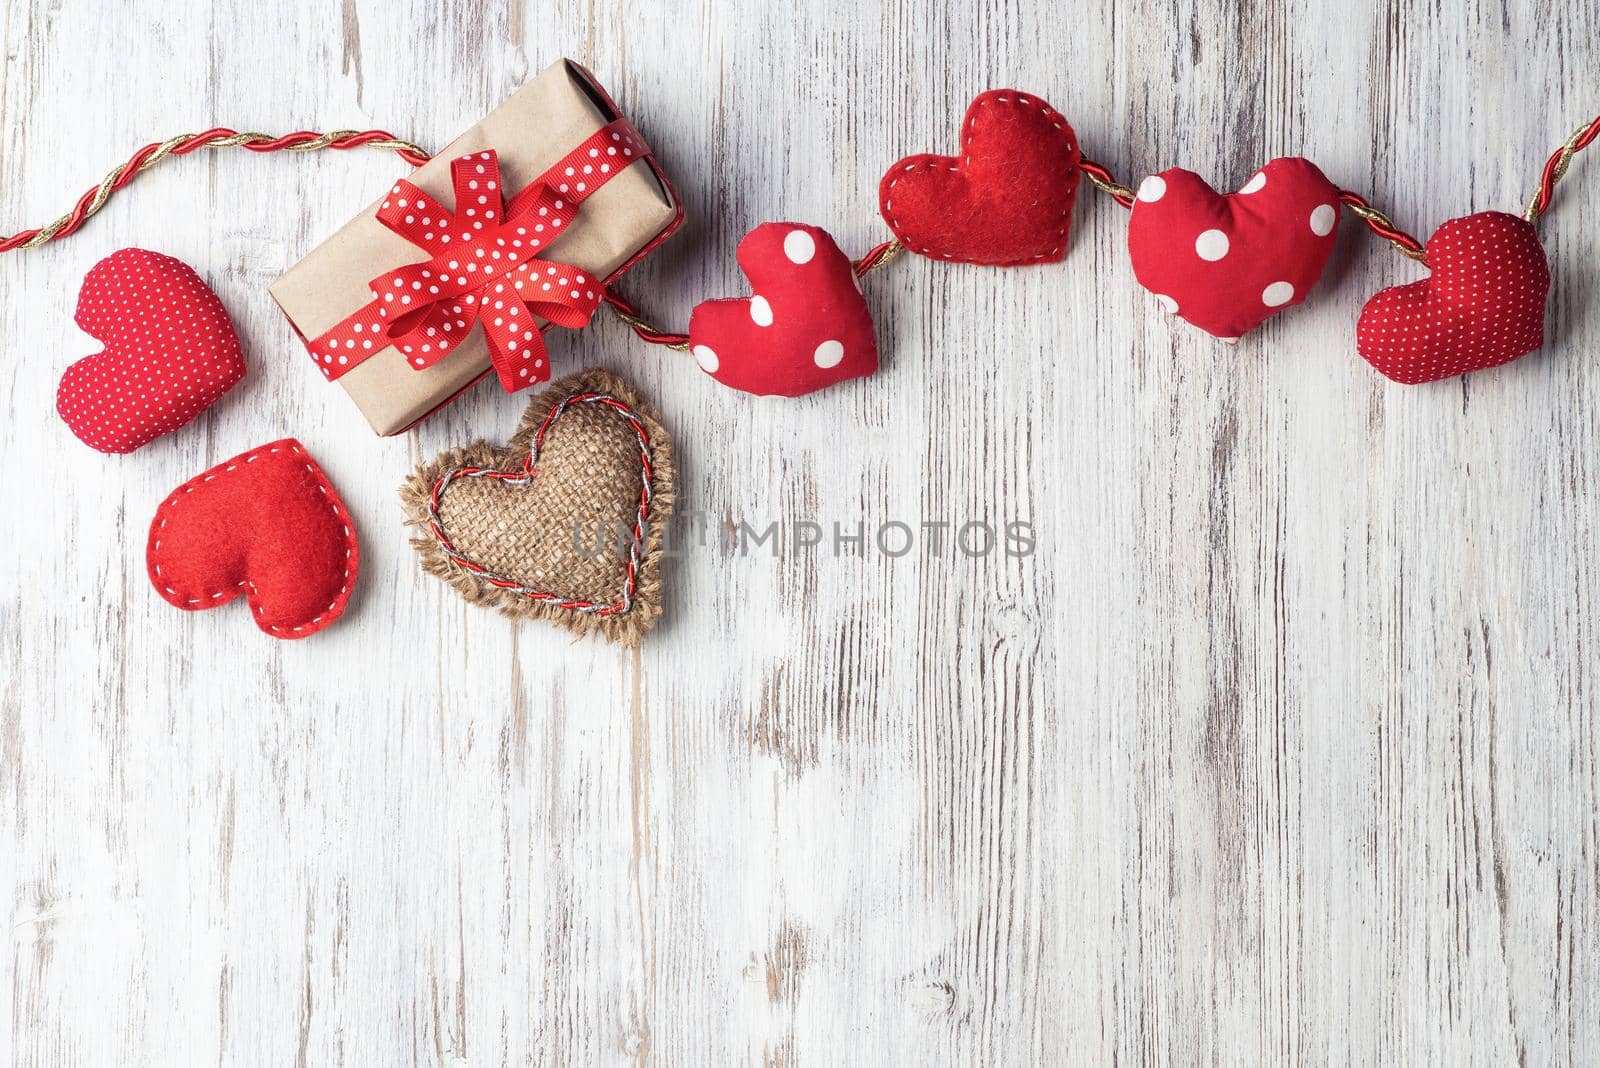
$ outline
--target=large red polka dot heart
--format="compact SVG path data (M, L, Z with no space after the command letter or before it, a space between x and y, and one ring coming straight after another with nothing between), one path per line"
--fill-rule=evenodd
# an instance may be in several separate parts
M736 258L755 291L750 298L728 298L701 302L692 313L687 337L692 355L707 374L731 388L759 395L799 396L851 378L871 375L878 367L878 355L871 317L852 263L824 229L790 223L766 223L751 231L740 243Z
M1547 259L1531 223L1506 213L1489 211L1445 222L1428 240L1425 253L1432 273L1427 279L1379 291L1364 307L1357 324L1357 347L1362 357L1388 378L1406 384L1435 381L1510 362L1542 346L1546 299L1551 279Z
M57 412L73 433L86 444L103 453L128 453L189 423L242 378L246 370L235 331L219 299L192 268L173 257L131 247L117 252L93 266L83 282L75 315L79 327L105 344L103 349L68 366L57 389Z
M1236 192L1222 196L1194 172L1176 168L1146 178L1134 197L1127 241L1135 276L1165 310L1224 340L1235 341L1271 316L1306 299L1333 249L1339 214L1339 190L1309 161L1296 157L1271 160Z
M1081 148L1069 123L1042 99L1013 90L992 90L977 96L964 116L961 156L922 154L900 159L882 177L879 188L880 212L902 245L929 258L996 266L1021 266L1059 261L1064 256L1079 178Z

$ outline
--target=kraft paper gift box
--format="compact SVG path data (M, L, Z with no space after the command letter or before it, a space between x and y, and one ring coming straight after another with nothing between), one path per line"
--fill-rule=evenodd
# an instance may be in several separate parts
M508 201L602 128L623 116L587 70L567 59L547 68L410 176L408 181L449 209L454 206L451 165L459 157L488 150L496 152ZM379 274L430 260L429 252L387 228L377 217L382 197L276 280L269 291L303 341L311 342L375 300L369 284ZM540 252L539 258L576 267L610 283L672 233L682 221L682 205L646 146L644 152L582 200L575 219ZM479 324L467 340L430 367L415 368L395 346L386 344L335 374L323 371L346 391L378 435L402 433L492 372L488 343ZM542 374L550 377L547 359Z

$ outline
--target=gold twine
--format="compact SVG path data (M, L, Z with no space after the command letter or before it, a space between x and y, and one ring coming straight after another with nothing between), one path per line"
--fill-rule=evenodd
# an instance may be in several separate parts
M1085 169L1083 173L1093 185L1101 191L1120 201L1131 201L1135 195L1134 189L1110 180L1104 179L1092 171Z
M859 274L863 276L884 266L899 256L904 250L904 245L895 238L889 242L883 252L876 261ZM858 266L860 261L856 261Z
M607 306L615 316L628 326L639 332L664 336L669 333L658 328L654 324L631 312L625 311L614 304L608 303ZM660 342L664 347L677 351L688 351L690 346L685 342Z
M1549 189L1553 192L1555 186L1564 176L1572 159L1578 150L1578 143L1588 131L1592 123L1580 127L1571 135L1558 152L1556 162L1551 174ZM1524 212L1524 219L1530 223L1536 222L1548 208L1548 200L1542 208L1540 202L1546 189L1541 181L1541 188L1532 195Z
M1345 201L1345 206L1362 220L1392 231L1399 230L1392 221L1381 211L1368 205ZM1385 238L1403 255L1419 263L1427 264L1426 254L1424 250L1410 248L1403 243L1392 238Z
M184 133L161 142L129 175L127 163L119 164L102 179L81 216L76 208L48 224L33 237L17 247L21 249L33 249L51 241L62 229L76 220L85 221L100 210L127 174L128 179L153 167L197 135ZM271 142L279 139L259 132L244 132L220 136L192 145L188 149L234 147ZM324 133L304 143L282 147L282 151L307 152L324 149L337 140L358 135L361 131L341 130ZM386 138L367 142L362 146L400 152L410 152L423 157L429 155L415 144L396 138Z

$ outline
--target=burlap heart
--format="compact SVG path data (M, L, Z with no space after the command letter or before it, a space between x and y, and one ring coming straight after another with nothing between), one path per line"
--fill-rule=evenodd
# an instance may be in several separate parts
M607 639L635 645L660 616L661 531L672 507L674 473L670 440L653 409L624 381L604 371L592 369L556 382L532 400L509 444L500 447L483 442L443 453L411 474L401 490L408 521L423 531L414 541L426 571L443 579L469 602L495 607L508 616L543 618L581 634L599 632Z

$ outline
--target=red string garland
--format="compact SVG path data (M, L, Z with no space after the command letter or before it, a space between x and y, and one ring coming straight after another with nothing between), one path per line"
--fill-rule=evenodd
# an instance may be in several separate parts
M1552 198L1555 185L1565 173L1573 155L1600 138L1600 115L1586 126L1577 130L1568 141L1550 157L1542 171L1539 188L1529 205L1524 216L1529 222L1534 222L1547 211Z
M218 127L200 133L179 135L164 141L145 145L105 177L98 186L85 192L70 212L44 227L25 230L0 240L0 253L34 247L71 235L101 208L110 195L126 186L138 175L170 155L186 155L201 148L242 147L254 152L297 151L302 152L330 148L342 150L370 146L394 151L414 167L425 163L430 157L418 147L381 130L320 132L298 131L276 137L258 133L240 133L227 128Z
M430 156L419 147L380 130L317 132L298 131L275 137L220 127L145 145L79 198L70 212L44 227L27 229L0 240L0 253L35 247L74 234L116 192L169 155L186 155L203 148L240 147L259 153L282 151L304 152L328 148L340 150L369 147L393 151L413 167L427 162ZM1598 115L1551 155L1541 173L1539 185L1523 216L1532 223L1549 210L1557 183L1561 180L1575 154L1600 139L1600 119ZM1378 236L1391 243L1403 254L1426 265L1425 247L1355 191L1340 190L1340 200ZM688 349L688 335L655 327L621 296L609 290L604 297L617 315L645 342L680 350ZM1088 180L1127 209L1133 206L1134 191L1116 181L1107 167L1085 157L1078 166ZM859 278L890 261L902 248L897 240L878 244L854 264Z

